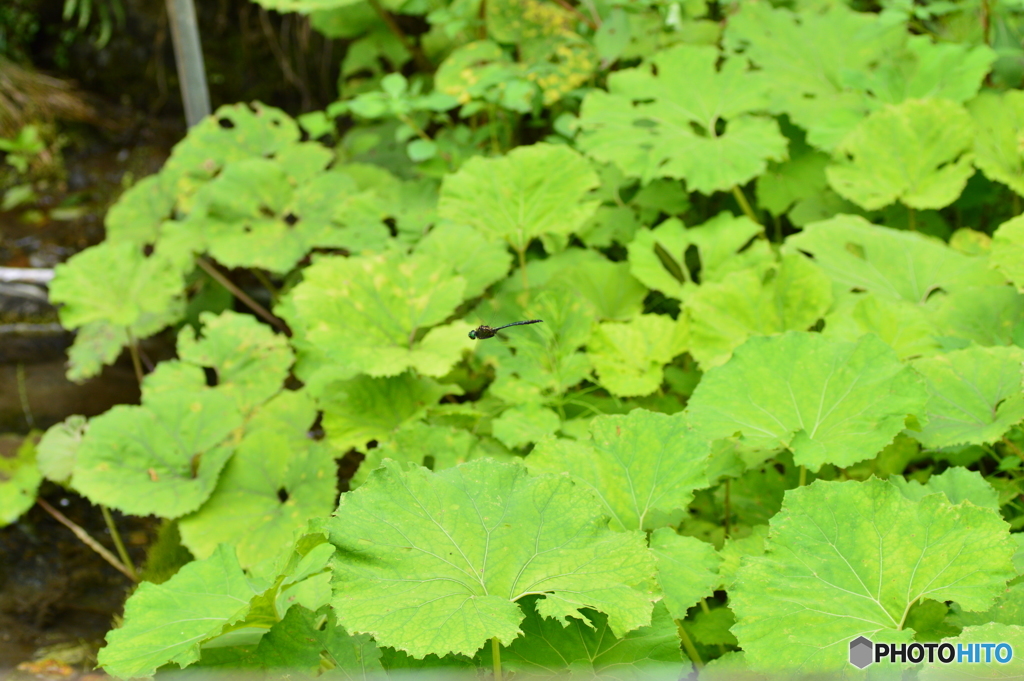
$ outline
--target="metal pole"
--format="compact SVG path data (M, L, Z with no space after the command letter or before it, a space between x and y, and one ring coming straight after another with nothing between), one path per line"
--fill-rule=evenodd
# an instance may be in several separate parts
M193 126L211 113L209 93L207 85L195 9L193 0L166 0L180 86L188 128Z

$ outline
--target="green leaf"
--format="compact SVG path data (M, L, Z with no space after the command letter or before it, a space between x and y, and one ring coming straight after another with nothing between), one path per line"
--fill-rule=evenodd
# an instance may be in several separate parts
M1024 287L1024 216L1018 216L1000 225L993 234L991 257L991 262L1012 282L1019 288Z
M67 376L68 380L79 383L99 374L103 366L113 364L129 341L126 329L101 321L87 323L77 331L74 342L68 350L68 367Z
M896 58L883 61L876 72L871 74L869 89L881 102L896 104L909 99L935 98L962 103L975 97L996 58L996 52L987 45L973 45L949 42L933 42L933 37L926 35L909 35L904 53Z
M788 493L780 512L772 521L766 557L746 559L736 577L729 599L738 621L733 630L752 670L840 675L849 669L847 642L861 634L877 642L910 642L913 631L901 628L912 605L920 598L956 601L971 611L988 607L1013 572L1010 558L1015 550L1004 522L995 511L968 504L952 505L944 495L929 495L918 501L909 500L892 484L880 480L837 482L818 481Z
M705 371L726 362L734 350L753 335L768 335L791 330L806 331L825 315L832 303L831 283L824 272L801 254L784 255L774 269L763 272L754 268L732 273L721 281L703 284L686 300L685 309L690 322L689 351Z
M523 252L531 241L544 235L569 235L581 229L596 207L596 202L585 200L588 192L599 185L598 177L589 162L567 146L540 143L516 148L504 156L490 159L475 157L466 162L457 173L445 177L438 206L439 217L472 226L490 241L501 239L506 241L518 252Z
M989 444L999 440L1010 428L1024 419L1024 393L1022 389L1021 364L1024 360L1024 350L1016 347L973 347L915 361L912 366L925 377L930 396L924 411L927 420L922 431L914 434L926 447L935 448L965 444Z
M406 423L421 419L429 408L434 405L446 394L460 394L461 390L456 385L443 385L433 380L406 373L395 377L377 378L363 376L350 380L328 384L318 404L324 412L323 425L329 442L342 453L353 447L362 450L370 440L385 440Z
M206 558L222 543L236 546L239 564L246 568L275 555L292 544L294 532L304 528L309 518L329 515L336 496L336 468L333 450L324 443L314 443L306 435L317 415L311 398L303 392L286 391L258 409L246 425L245 432L212 495L200 509L179 521L182 542L198 558Z
M889 481L897 486L907 498L917 501L929 494L943 493L953 505L958 504L966 500L977 506L990 509L998 512L1000 506L997 493L978 471L971 471L959 466L949 468L941 474L931 476L925 484L896 475L890 476Z
M335 516L329 521L330 541L340 549L335 559L335 605L341 624L351 632L371 633L380 645L391 645L416 657L454 653L473 654L492 636L507 646L519 635L524 614L515 602L528 594L543 594L536 607L539 616L555 618L565 627L568 617L581 618L584 607L608 614L608 626L617 637L651 622L652 598L639 587L653 577L654 565L640 532L613 532L607 528L599 504L564 476L528 476L523 466L480 459L434 474L421 467L403 471L396 462L386 461L359 489L343 495ZM394 518L382 525L380 518Z
M953 664L925 663L917 676L921 681L981 679L1002 679L1019 678L1024 669L1020 656L1016 655L1006 664L997 663L994 653L990 661L979 664ZM1024 626L991 622L974 626L966 627L959 637L944 639L955 647L972 648L971 643L1008 643L1013 651L1024 649ZM980 652L981 659L986 660L983 648Z
M577 483L592 490L612 518L611 527L617 531L649 529L665 525L663 517L678 509L684 509L692 498L693 490L706 485L705 466L709 452L708 442L697 435L681 414L672 416L635 408L627 415L597 416L591 422L592 441L549 440L540 442L526 460L530 470L545 473L569 473Z
M172 211L176 198L173 193L169 192L160 173L143 178L127 189L109 209L104 218L107 241L114 243L127 242L140 246L155 241L159 232L160 223L172 217Z
M25 512L35 504L38 488L44 478L37 465L36 436L24 436L4 435L0 438L0 527L13 523Z
M675 624L662 604L655 605L651 624L617 637L610 631L607 616L593 610L586 610L583 618L571 620L567 626L539 615L531 604L525 606L527 614L521 625L525 635L501 650L502 665L531 679L574 678L596 678L623 681L648 678L678 678L685 670Z
M260 641L256 651L256 657L263 669L312 677L317 676L321 669L322 661L328 661L329 677L343 679L361 679L378 678L383 671L380 660L381 652L368 635L351 636L335 623L335 616L331 608L325 607L314 612L302 607L290 608L281 621L275 624Z
M953 604L952 611L949 616L949 622L958 627L976 627L991 623L1015 625L1024 620L1024 582L1014 581L998 597L992 607L981 612L965 612L957 604ZM1019 537L1018 533L1011 537Z
M786 248L808 253L836 284L847 290L856 289L917 304L924 303L938 289L950 292L970 286L1004 283L999 275L991 271L985 258L967 256L950 248L939 240L915 232L901 231L874 225L858 216L841 215L829 220L807 225L803 231L786 239Z
M718 572L722 559L711 544L692 537L680 536L674 529L662 527L651 533L650 547L657 561L659 583L665 595L665 604L673 619L681 620L686 618L688 609L712 594L720 579Z
M597 373L600 384L614 396L623 397L647 395L659 389L663 381L663 367L687 349L688 330L685 317L676 321L665 315L642 314L625 323L607 322L600 324L588 344L587 353Z
M451 316L464 298L466 279L453 273L449 262L417 254L408 257L396 250L384 254L355 257L323 257L304 270L304 280L291 290L279 311L294 332L299 353L298 376L303 377L326 370L333 379L348 379L361 372L376 377L396 376L413 367L423 375L438 377L445 375L473 343L467 336L471 327L463 322L436 326Z
M481 295L488 287L504 278L508 272L512 262L512 257L507 248L501 243L487 239L478 231L466 225L443 222L432 229L416 246L415 253L438 261L450 263L454 271L466 279L466 287L463 296L468 299Z
M876 210L898 200L913 209L940 209L957 200L974 170L970 151L974 136L973 122L962 105L946 100L909 100L874 113L856 126L837 147L838 160L825 170L829 183L837 193L867 210Z
M725 542L720 552L721 562L719 569L720 580L718 586L731 590L733 582L745 556L758 557L763 556L765 552L765 545L768 535L769 525L755 525L751 530L751 534L745 537L737 538L730 537Z
M219 634L225 626L241 620L248 613L250 601L257 594L241 569L230 547L222 546L210 558L189 563L167 582L159 585L144 581L126 603L123 626L107 633L107 646L99 651L98 662L111 676L122 678L151 677L159 667L170 662L185 668L199 659L201 642Z
M825 318L824 336L839 341L855 341L865 334L871 333L876 335L893 349L901 359L935 354L941 347L935 336L935 326L921 307L902 299L895 299L874 293L860 294L844 293L839 299Z
M826 154L808 149L800 155L793 153L790 159L780 164L770 164L767 171L758 177L756 183L756 194L758 205L777 216L784 214L797 202L819 195L827 186L825 171L830 159Z
M1024 92L1016 89L1001 93L988 91L982 93L967 105L976 127L974 142L975 164L989 179L1005 184L1019 195L1024 195L1024 153L1020 146L1020 137L1024 124Z
M234 443L227 438L243 421L230 396L210 390L199 393L179 390L153 396L140 406L118 405L92 420L79 448L73 474L75 489L95 503L103 504L134 515L156 514L168 518L175 518L195 510L211 495L222 469L232 454Z
M630 267L634 276L648 287L662 292L667 296L685 301L699 283L722 281L729 273L765 264L773 258L767 241L754 238L763 233L762 227L744 216L738 217L724 211L703 224L688 229L677 219L666 220L653 230L640 230L628 247ZM700 268L698 277L691 271L692 259L688 260L688 253L695 253Z
M491 102L499 102L505 108L524 113L530 111L530 104L537 87L525 79L525 67L509 59L498 44L490 40L479 40L462 45L451 52L438 68L434 80L437 91L455 98L461 104L481 99ZM520 96L511 98L504 95L509 90L522 92Z
M879 64L889 63L906 40L905 26L880 21L877 14L855 11L844 4L823 5L819 11L796 11L767 4L741 4L738 12L729 18L723 42L727 49L741 52L761 69L764 79L770 83L772 113L785 113L796 124L807 131L808 143L830 152L868 112L872 104L865 92L851 88L851 79L859 74L868 74Z
M690 419L709 440L729 437L740 431L744 445L769 452L782 448L792 449L795 462L816 471L826 462L843 467L875 455L903 429L906 416L921 413L928 395L922 381L912 369L902 364L890 347L871 334L854 343L836 342L812 333L789 332L774 337L753 337L737 349L729 362L706 373L689 402Z
M959 339L985 346L999 346L1014 345L1020 338L1021 324L1024 319L1024 298L1014 286L977 286L956 290L939 300L931 316L937 333L946 337L941 340Z
M687 625L688 630L695 641L706 646L716 645L715 646L723 645L736 646L737 638L730 632L730 628L735 624L735 615L729 607L718 607L706 612L701 610L696 613L692 622Z
M218 392L222 392L234 398L239 410L245 414L278 392L288 375L293 359L286 337L274 333L272 329L251 315L225 311L218 315L208 312L199 315L203 325L201 337L188 325L179 332L177 347L180 362L213 371ZM155 389L158 385L161 371L168 363L164 362L147 379L143 389Z
M452 467L470 460L484 456L502 458L499 446L490 446L468 430L449 426L430 425L420 422L414 422L399 429L389 438L370 450L349 482L350 489L354 489L365 481L373 470L380 466L382 461L387 458L404 463L414 463L436 471Z
M40 472L49 480L64 485L68 484L72 475L78 450L88 427L87 418L79 415L72 415L60 423L54 425L44 433L36 448L37 462Z
M146 327L147 335L177 320L183 310L182 298L184 286L181 274L171 262L156 255L145 257L138 246L129 242L115 243L106 242L86 249L55 268L55 276L50 285L50 302L60 305L60 321L67 329L76 329L97 321L132 329L137 337L142 337L138 330ZM159 325L152 318L160 319Z
M630 320L641 313L648 290L632 275L628 263L612 262L603 257L586 260L575 265L561 270L549 281L551 286L564 286L573 292L591 302L599 319L623 321Z
M492 421L492 432L495 438L510 449L517 449L542 440L554 434L561 425L561 420L555 410L533 403L518 405L506 410L497 418Z
M727 58L720 70L716 66L722 55L714 46L679 45L655 54L640 67L618 71L609 76L608 93L594 89L584 100L579 121L579 146L599 161L616 163L627 176L640 177L644 183L658 176L685 179L689 190L709 194L743 184L764 172L769 160L780 161L786 159L788 143L774 119L752 114L767 107L767 82L749 69L745 58ZM725 132L716 129L724 121Z

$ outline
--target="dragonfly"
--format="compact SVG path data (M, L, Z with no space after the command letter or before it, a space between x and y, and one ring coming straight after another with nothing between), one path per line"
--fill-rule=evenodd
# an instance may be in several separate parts
M469 332L469 338L474 340L487 339L492 338L501 330L509 327L539 323L544 320L535 319L534 320L518 321L496 328L485 325L481 325L475 329Z

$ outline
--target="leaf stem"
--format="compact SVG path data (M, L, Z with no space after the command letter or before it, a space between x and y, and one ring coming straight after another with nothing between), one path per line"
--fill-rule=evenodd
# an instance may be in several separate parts
M732 190L731 190L737 202L746 216L755 223L759 225L761 224L739 185L733 185Z
M1024 461L1024 452L1011 441L1004 435L1002 439L1003 444L1004 444L1020 458Z
M54 508L42 498L37 498L36 503L49 513L57 520L68 528L84 543L92 549L117 570L121 572L134 581L138 581L136 576L121 561L87 533L84 529L69 519Z
M139 582L137 572L123 542L109 509L104 505L100 504L99 506L104 519L121 560L131 574L133 581Z
M916 231L916 213L913 207L908 207L908 227L909 231Z
M252 268L251 271L254 276L269 293L273 302L277 304L279 294L269 277L258 268Z
M691 660L698 669L703 668L704 664L692 641L688 635L682 621L677 619L677 629L684 649Z
M208 275L223 286L257 314L287 335L291 337L291 332L282 320L273 315L234 284L202 257L197 257L196 262Z
M500 645L497 637L492 637L491 641L492 647L492 661L495 681L501 681L502 677L500 650Z
M583 14L575 7L571 5L565 0L556 0L554 1L572 14L580 21L584 23L592 30L597 30L598 26L594 21Z
M517 250L524 288L529 293L529 283L526 269L525 246L522 248Z
M369 4L385 24L390 32L397 38L402 45L411 55L418 69L423 72L428 74L434 71L433 66L420 47L414 44L403 31L394 18L381 4L378 0L368 0Z
M726 478L724 482L724 532L725 538L729 537L731 533L731 493L730 495L731 489L730 478Z
M34 420L28 396L24 365L20 361L17 365L16 372L19 397L26 422L30 430L35 428Z
M125 327L129 342L128 347L137 381L141 389L144 380L144 376L139 355L138 343L131 331L130 327Z
M806 486L806 474L807 476L806 466L802 465L800 466L799 485L801 487Z

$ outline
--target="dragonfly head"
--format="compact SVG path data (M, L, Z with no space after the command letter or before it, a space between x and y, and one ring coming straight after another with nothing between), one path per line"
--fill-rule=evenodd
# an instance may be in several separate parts
M469 338L475 340L477 339L477 331L474 329L469 332Z

